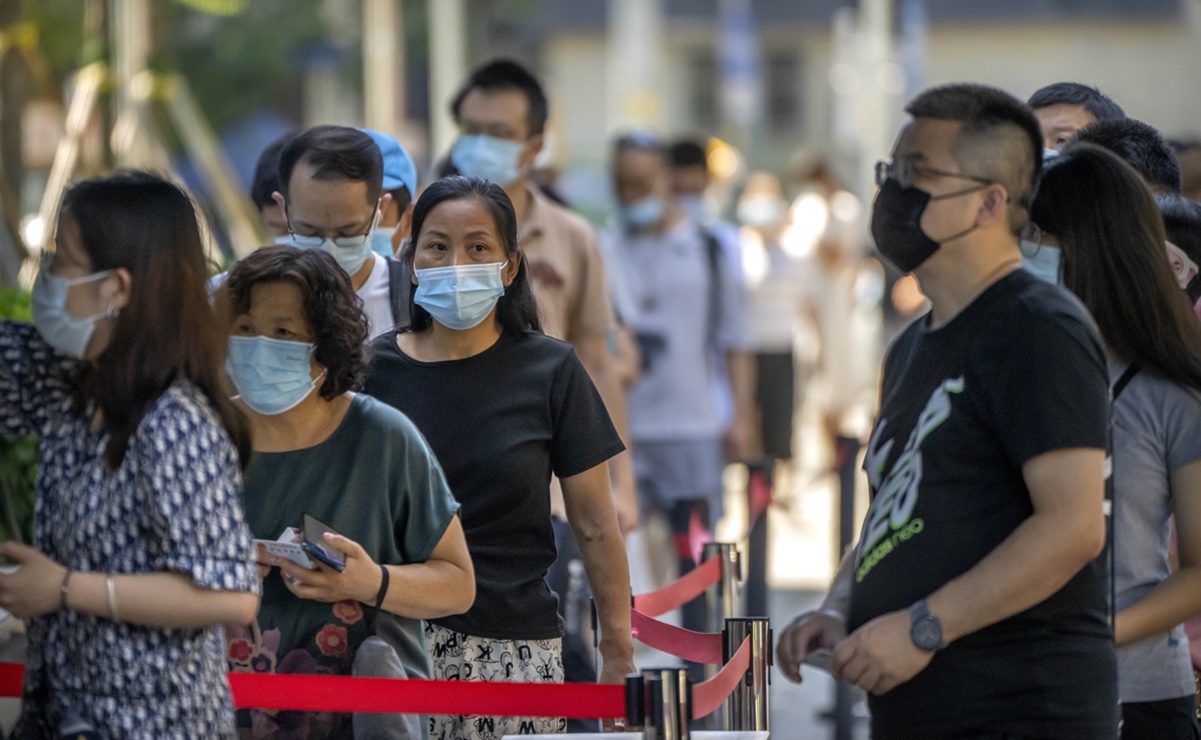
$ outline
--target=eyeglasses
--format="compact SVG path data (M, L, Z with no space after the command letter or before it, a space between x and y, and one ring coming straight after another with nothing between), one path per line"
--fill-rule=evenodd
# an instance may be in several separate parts
M295 233L290 224L290 218L285 209L285 216L287 220L289 233L295 246L302 249L317 249L323 247L328 240L336 247L349 249L362 247L369 241L377 219L379 208L377 203L365 233L351 236L326 237L317 235L300 235Z
M878 187L882 187L887 180L892 179L896 181L903 187L911 187L918 175L927 175L955 178L972 181L986 185L992 184L993 180L954 172L949 172L918 165L909 160L887 162L882 160L875 164L875 182Z

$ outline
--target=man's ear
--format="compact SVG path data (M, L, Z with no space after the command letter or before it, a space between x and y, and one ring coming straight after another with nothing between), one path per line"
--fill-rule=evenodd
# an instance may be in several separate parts
M526 142L524 152L519 163L520 167L532 167L535 160L545 145L545 135L541 133L533 136Z
M285 214L285 217L287 211L286 206L286 202L284 197L281 192L277 191L273 191L272 198L275 202Z
M994 184L987 187L983 192L983 206L977 218L977 225L981 226L988 225L996 221L1008 222L1008 208L1010 197L1006 188L998 184Z

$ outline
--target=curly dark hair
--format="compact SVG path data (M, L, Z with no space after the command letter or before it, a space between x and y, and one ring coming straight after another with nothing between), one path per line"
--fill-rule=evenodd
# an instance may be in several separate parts
M361 300L356 294L348 277L331 255L321 250L302 250L288 246L272 246L259 249L239 262L232 268L222 289L229 321L249 311L252 288L258 283L285 282L297 286L301 292L305 319L314 339L316 362L326 369L326 377L319 391L321 397L329 401L344 393L361 389L367 362L365 343L368 338L368 325Z

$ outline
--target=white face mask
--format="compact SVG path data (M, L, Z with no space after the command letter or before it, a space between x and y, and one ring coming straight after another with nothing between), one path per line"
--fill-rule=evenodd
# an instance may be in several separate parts
M772 228L778 226L782 223L785 213L785 204L781 199L768 196L754 196L743 199L737 206L736 214L740 223L751 228Z

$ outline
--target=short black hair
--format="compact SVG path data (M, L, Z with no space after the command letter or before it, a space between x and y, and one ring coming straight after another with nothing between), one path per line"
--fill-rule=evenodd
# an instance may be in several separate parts
M614 158L628 151L650 152L658 155L666 161L669 153L668 149L660 138L652 133L640 131L622 133L615 138L613 144L613 152Z
M549 114L549 106L547 97L540 83L526 68L513 60L499 58L474 69L451 103L451 112L454 119L458 122L461 105L470 92L477 89L487 93L505 90L517 90L525 94L528 102L528 128L531 136L543 133Z
M401 187L385 191L383 191L392 196L392 200L402 212L413 202L412 196L407 186L401 186Z
M1092 115L1095 121L1122 118L1126 117L1124 110L1111 98L1103 93L1097 88L1074 82L1058 82L1046 86L1034 92L1027 101L1030 108L1034 110L1060 104L1081 106Z
M1201 265L1201 204L1176 193L1165 193L1155 197L1162 217L1167 239L1181 249L1196 263ZM1193 302L1201 300L1201 279L1194 279L1186 291Z
M667 159L670 166L676 168L703 167L708 171L708 160L704 144L699 140L688 138L675 141L667 148Z
M1065 147L1082 142L1097 145L1117 155L1138 172L1153 192L1181 192L1181 174L1175 153L1159 131L1146 123L1130 118L1121 118L1094 122L1079 130Z
M952 157L971 175L988 179L1004 186L1009 194L1009 227L1014 234L1019 233L1029 219L1029 209L1038 185L1042 164L1043 140L1038 122L1029 108L1020 101L1001 89L984 85L959 83L940 86L922 92L906 106L905 111L915 118L925 118L958 122L963 126L952 147Z
M302 162L312 167L314 178L321 180L344 180L367 183L367 200L373 204L380 196L383 177L383 159L380 149L369 135L355 128L341 126L323 125L304 130L286 143L280 152L278 172L280 191L286 198L294 170Z
M289 132L274 140L263 150L258 159L255 166L250 194L252 200L256 208L260 209L274 204L273 192L281 191L279 173L279 163L282 150L295 134L295 132Z

